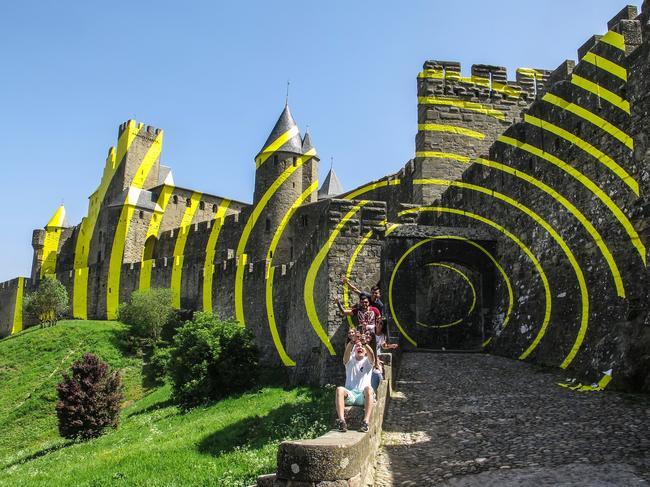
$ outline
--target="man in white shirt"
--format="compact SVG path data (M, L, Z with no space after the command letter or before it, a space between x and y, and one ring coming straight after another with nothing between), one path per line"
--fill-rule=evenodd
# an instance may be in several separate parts
M360 432L367 432L369 428L369 420L374 404L374 392L371 386L372 371L375 361L374 354L371 348L367 343L363 335L350 330L349 336L350 340L347 345L343 357L343 361L346 368L346 380L345 387L337 386L336 393L337 426L339 431L344 432L348 430L344 415L346 405L364 406L364 419L360 428Z

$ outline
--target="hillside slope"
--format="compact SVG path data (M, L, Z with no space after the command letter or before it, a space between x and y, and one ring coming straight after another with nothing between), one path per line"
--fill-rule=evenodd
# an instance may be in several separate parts
M122 345L123 325L115 322L69 321L47 329L32 329L0 342L0 486L31 485L205 485L238 486L250 484L258 474L274 471L277 446L282 439L320 435L326 429L331 407L332 395L330 391L306 388L285 389L277 385L268 385L257 390L183 413L170 402L170 386L165 386L147 391L142 387L141 360L124 354ZM97 439L80 444L58 438L54 408L57 382L71 363L85 352L97 353L113 367L123 369L126 401L120 428Z

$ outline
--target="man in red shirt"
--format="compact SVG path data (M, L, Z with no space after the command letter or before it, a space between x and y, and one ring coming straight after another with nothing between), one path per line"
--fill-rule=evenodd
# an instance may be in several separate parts
M360 297L359 305L355 307L347 309L343 307L339 299L334 299L340 311L345 315L352 316L356 318L358 326L365 332L370 330L374 335L377 324L381 317L380 311L375 307L370 305L370 295L361 292Z

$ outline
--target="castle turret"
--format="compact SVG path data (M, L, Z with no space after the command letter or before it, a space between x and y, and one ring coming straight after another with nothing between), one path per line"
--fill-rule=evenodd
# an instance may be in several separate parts
M56 271L56 264L62 230L68 226L66 218L66 211L64 205L61 204L44 228L44 230L38 229L33 232L32 245L34 249L34 255L32 267L32 278L36 280L47 275L54 275Z
M332 198L336 197L344 192L343 187L332 167L330 169L321 187L318 191L318 199Z
M318 159L309 136L302 139L298 128L292 116L288 105L286 105L262 149L256 157L256 169L254 203L255 211L262 211L255 227L255 245L251 250L253 260L263 259L277 228L294 203L300 199L304 192L312 188L305 201L316 201L316 186L312 187L313 182L317 182ZM293 259L290 239L282 239L276 250L276 263Z
M307 129L302 141L302 153L307 154L313 151L314 153L313 157L306 161L303 166L303 191L307 190L312 184L316 183L316 187L318 186L319 160L320 160L312 143L309 131ZM305 201L307 203L317 201L318 197L317 191L313 190Z

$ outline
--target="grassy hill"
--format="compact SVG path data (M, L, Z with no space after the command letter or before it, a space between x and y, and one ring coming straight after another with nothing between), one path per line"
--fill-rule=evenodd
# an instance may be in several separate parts
M257 390L183 413L169 401L171 387L165 386L148 390L143 385L141 359L125 354L123 345L124 329L120 323L103 321L68 321L46 329L31 329L0 342L0 486L73 485L97 486L112 485L180 486L203 485L238 486L253 484L256 475L274 471L278 444L282 439L317 436L326 430L332 407L332 391L302 387L288 390L268 379ZM86 351L98 354L113 367L123 370L126 400L122 414L120 428L94 440L80 443L58 438L55 409L56 386L65 370Z

